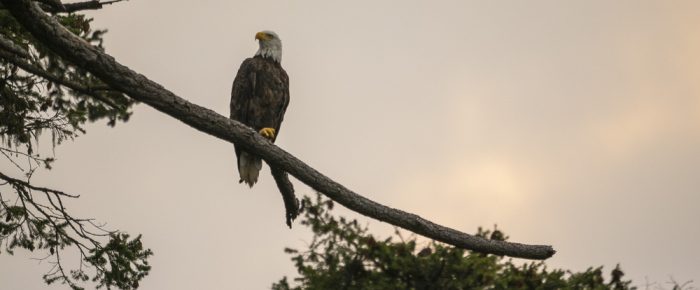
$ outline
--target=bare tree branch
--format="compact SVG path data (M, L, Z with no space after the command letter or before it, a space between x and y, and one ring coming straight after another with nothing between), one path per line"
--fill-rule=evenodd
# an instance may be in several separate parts
M288 177L288 173L273 166L270 166L272 175L275 181L282 196L285 207L285 213L286 223L291 229L293 220L298 216L299 212L299 201L296 199L293 186Z
M106 86L102 86L86 87L76 82L71 81L61 76L57 76L48 72L41 68L24 60L16 55L2 49L0 49L0 57L30 73L44 78L52 82L57 83L69 88L75 92L89 96L106 104L112 107L117 107L117 105L110 99L98 94L99 91L109 90L110 88Z
M60 0L34 0L41 3L42 3L47 7L50 9L44 9L47 11L51 11L49 10L56 11L65 11L65 7Z
M125 0L100 1L96 0L89 1L63 4L65 8L65 12L70 13L85 10L96 10L101 9L105 5L111 4L123 1Z
M15 54L23 58L27 59L31 58L30 54L25 50L17 45L13 42L5 37L4 35L0 34L0 50L4 50Z
M47 12L54 13L71 13L86 10L98 10L104 7L102 6L124 1L126 0L113 0L107 1L91 0L82 2L68 3L64 4L57 0L36 0L42 4L40 5L41 9ZM0 9L5 9L4 5L0 4Z
M30 189L53 194L57 196L61 196L73 198L77 198L80 196L78 195L73 195L65 193L61 191L51 189L42 187L37 187L32 185L27 182L17 179L8 176L0 172L0 179L4 180L12 184L16 184Z
M433 239L462 248L485 253L532 259L545 259L551 257L555 252L551 246L543 245L529 245L484 239L433 223L416 215L382 205L357 194L327 177L290 154L270 142L243 124L220 115L213 111L189 102L143 76L116 62L114 58L89 45L72 34L47 15L34 3L28 0L0 0L18 21L36 38L58 54L94 74L106 83L129 96L179 120L198 130L241 146L266 160L268 164L288 172L306 184L346 207L367 216L392 224Z

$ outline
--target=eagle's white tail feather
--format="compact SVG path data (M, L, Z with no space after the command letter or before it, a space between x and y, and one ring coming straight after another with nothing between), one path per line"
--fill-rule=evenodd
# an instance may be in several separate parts
M238 166L240 178L240 182L244 182L251 187L257 182L262 165L262 161L261 159L249 154L246 152L241 152L239 159Z

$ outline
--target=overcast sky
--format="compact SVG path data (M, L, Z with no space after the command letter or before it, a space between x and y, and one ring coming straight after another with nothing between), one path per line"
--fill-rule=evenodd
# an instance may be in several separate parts
M369 198L469 233L496 224L516 242L553 245L558 252L547 265L578 271L604 264L607 272L618 263L642 289L646 280L663 284L672 276L680 282L700 279L700 77L700 2L696 1L320 1L215 1L133 0L92 12L95 27L108 28L105 47L117 60L189 100L227 116L231 83L240 63L256 51L255 32L268 29L278 32L284 44L283 65L290 76L292 97L277 144L339 182ZM88 126L88 134L57 148L55 170L37 173L34 183L83 195L68 206L75 215L106 221L109 227L144 235L143 242L154 251L152 273L142 282L142 289L265 289L284 275L296 276L292 262L282 250L285 246L302 247L311 236L299 223L291 231L285 227L283 203L266 168L253 190L239 184L232 145L195 130L144 105L138 105L131 120L112 129L101 123ZM0 255L0 289L44 289L41 276L50 266L28 258L37 256L20 252L16 256ZM393 232L390 227L342 209L336 212L368 222L374 233L386 236ZM297 193L312 194L308 187L296 183ZM9 172L13 166L3 161L0 170Z

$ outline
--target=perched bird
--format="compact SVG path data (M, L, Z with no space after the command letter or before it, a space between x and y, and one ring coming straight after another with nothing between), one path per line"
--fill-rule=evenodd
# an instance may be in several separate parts
M279 133L281 124L290 99L288 75L281 66L282 48L281 40L277 34L271 31L262 31L255 34L255 39L259 41L259 48L254 57L245 59L239 69L233 83L230 106L230 118L238 121L252 128L263 136L274 142ZM257 156L242 150L240 146L234 144L240 178L239 183L246 182L251 188L257 181L262 165L262 160Z

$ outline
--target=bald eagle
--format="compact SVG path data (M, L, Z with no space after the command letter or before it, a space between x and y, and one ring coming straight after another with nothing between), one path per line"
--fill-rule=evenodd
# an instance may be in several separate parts
M259 41L259 48L254 57L245 59L242 63L234 80L232 89L230 107L230 118L238 121L252 128L263 136L274 142L279 133L281 124L290 99L288 75L281 66L282 46L281 41L277 34L271 31L262 31L255 34L255 39ZM240 178L239 184L245 182L251 187L257 182L262 165L262 161L259 157L245 151L239 146L234 144Z

